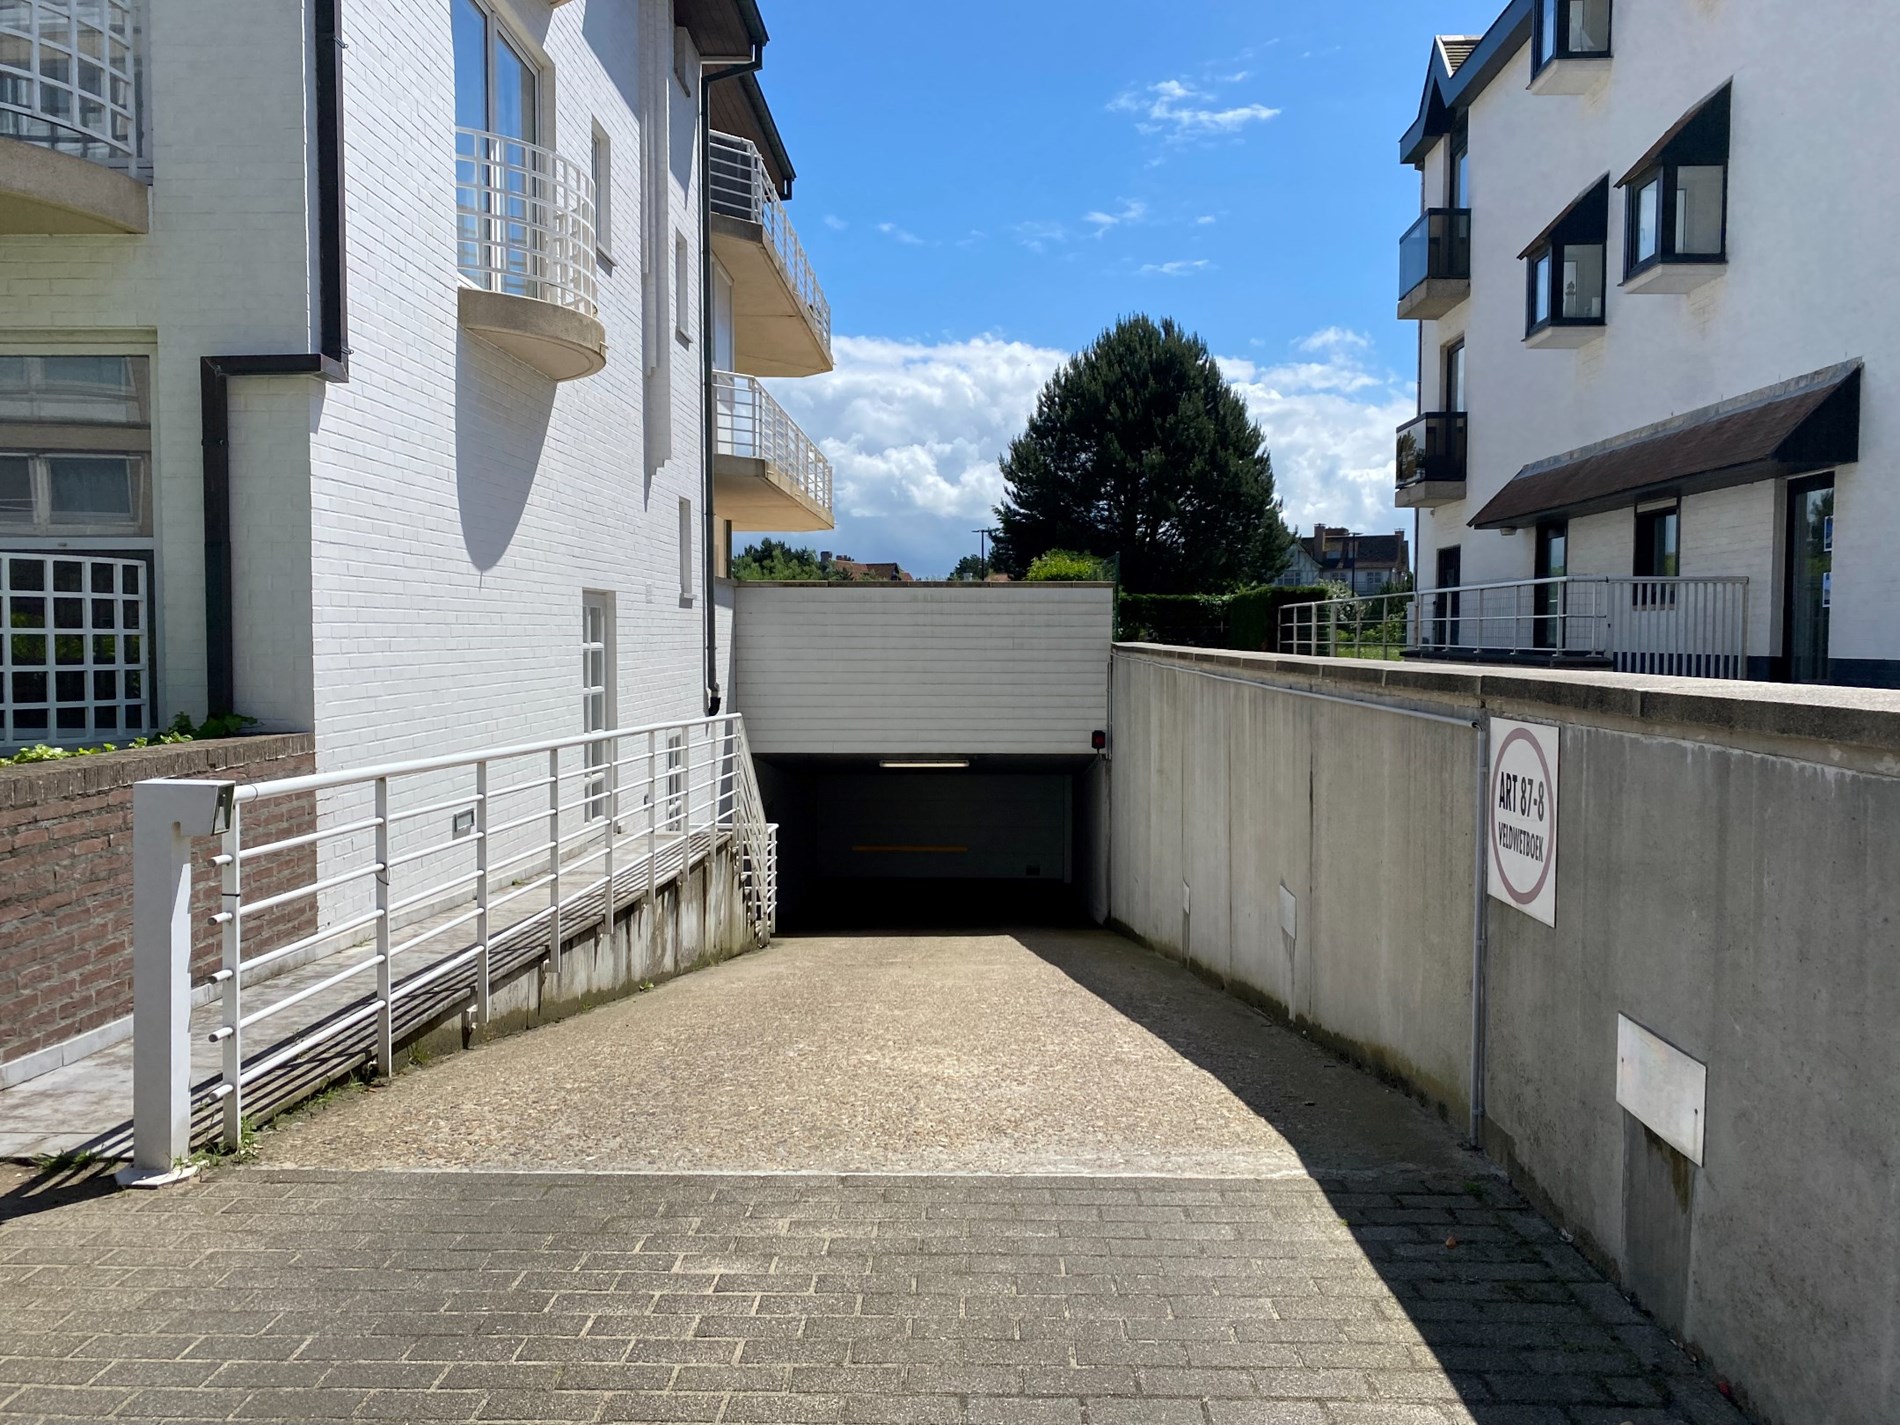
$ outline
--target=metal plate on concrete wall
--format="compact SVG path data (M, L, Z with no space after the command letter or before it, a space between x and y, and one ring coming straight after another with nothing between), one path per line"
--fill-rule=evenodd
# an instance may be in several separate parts
M1618 1015L1617 1103L1697 1165L1703 1160L1707 1067L1622 1014Z

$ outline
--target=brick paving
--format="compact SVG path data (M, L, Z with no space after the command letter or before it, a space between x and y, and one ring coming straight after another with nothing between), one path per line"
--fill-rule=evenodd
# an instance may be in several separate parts
M1435 1118L1158 958L1098 936L782 947L402 1079L262 1137L262 1163L215 1167L186 1187L146 1195L0 1173L0 1420L616 1420L857 1425L1738 1425L1716 1386ZM591 1172L495 1170L537 1159L552 1165L610 1146ZM787 1161L886 1170L773 1172ZM317 1149L356 1171L296 1167Z
M1089 1177L823 1177L362 1173L220 1168L199 1185L154 1195L110 1195L44 1210L18 1192L0 1232L0 1420L390 1419L1137 1425L1601 1425L1739 1421L1710 1383L1506 1187L1368 1177L1250 1181Z

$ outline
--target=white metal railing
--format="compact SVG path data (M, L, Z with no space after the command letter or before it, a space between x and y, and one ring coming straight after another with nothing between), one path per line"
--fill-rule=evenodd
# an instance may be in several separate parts
M803 305L828 355L831 349L832 335L830 306L783 205L761 155L748 139L715 132L710 137L710 201L713 211L759 224L786 280Z
M755 377L723 372L714 373L717 449L722 454L762 460L804 495L827 511L832 508L833 472L829 460Z
M0 746L80 744L126 740L148 733L152 725L149 681L149 572L144 561L83 555L0 551Z
M776 827L767 824L741 717L729 716L607 731L372 768L244 784L160 780L139 784L135 797L135 1157L138 1168L156 1172L189 1151L188 1030L176 1008L190 998L192 834L221 833L209 865L220 881L221 905L211 919L223 948L212 980L222 1004L219 1071L205 1091L221 1106L222 1139L235 1147L245 1125L247 1094L263 1076L292 1065L305 1073L317 1050L338 1075L349 1068L335 1041L350 1034L382 1075L393 1072L399 1017L427 995L432 1014L460 1000L479 1024L489 1018L491 976L544 956L558 973L564 941L725 848L733 855L739 904L718 877L709 878L709 927L726 926L735 910L757 943L769 939L776 922ZM323 800L314 831L247 836L247 823L268 804L297 797ZM272 913L297 904L313 908L302 919Z
M1621 671L1696 677L1745 678L1748 579L1740 577L1651 578L1604 576L1571 576L1462 586L1299 604L1282 609L1279 648L1285 652L1349 658L1456 657L1592 662Z
M464 277L482 289L549 302L593 317L598 314L595 187L590 173L560 154L522 140L475 129L456 130L457 266Z
M43 146L143 176L144 147L140 109L140 36L136 0L0 0L0 136Z

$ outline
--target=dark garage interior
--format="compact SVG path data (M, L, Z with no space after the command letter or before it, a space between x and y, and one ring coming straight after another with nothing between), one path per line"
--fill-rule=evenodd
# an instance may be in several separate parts
M780 930L790 934L859 930L973 929L1088 923L1097 759L929 756L877 758L805 756L759 759L759 773L768 818L779 824Z

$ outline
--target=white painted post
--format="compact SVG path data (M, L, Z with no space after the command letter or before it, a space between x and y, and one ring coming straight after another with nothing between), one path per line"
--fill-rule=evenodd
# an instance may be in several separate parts
M378 777L374 786L375 812L374 854L378 865L375 873L377 978L377 991L381 1004L376 1024L377 1042L377 1071L383 1078L393 1078L395 1070L393 1047L393 939L391 921L391 851L389 791L387 777Z
M549 847L548 873L550 877L549 896L549 968L556 976L560 973L562 958L561 928L560 789L560 749L549 751L549 802L548 825Z
M225 1095L223 1101L223 1143L228 1151L241 1149L243 1120L241 997L242 935L240 912L242 900L242 840L240 819L234 806L231 822L223 837L222 897L221 912L225 917L222 940L223 1006L222 1078Z
M197 1170L186 1162L190 1154L189 1037L191 929L190 838L220 832L234 801L234 783L153 780L134 786L134 1010L133 1163L117 1176L127 1186L158 1187L188 1178Z
M491 973L489 899L489 790L488 763L484 760L476 765L475 806L476 866L477 1006L478 1023L487 1026L490 1016L490 979Z

